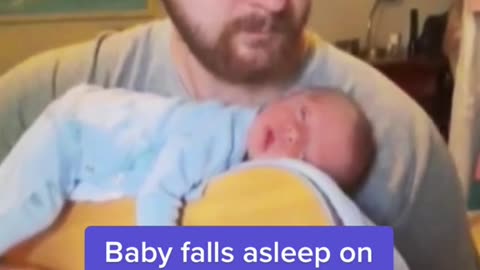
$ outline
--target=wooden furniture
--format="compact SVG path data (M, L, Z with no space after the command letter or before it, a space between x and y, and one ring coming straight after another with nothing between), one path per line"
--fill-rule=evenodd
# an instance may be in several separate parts
M430 116L437 126L445 139L448 140L448 134L450 118L453 87L453 80L448 67L448 63L443 59L431 59L419 57L408 59L409 58L390 59L371 61L365 60L379 70L393 81L409 94Z

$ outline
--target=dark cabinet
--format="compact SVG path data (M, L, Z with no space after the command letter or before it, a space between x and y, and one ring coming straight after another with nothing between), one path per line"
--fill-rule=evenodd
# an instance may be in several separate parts
M415 58L411 59L396 59L380 61L370 61L368 62L379 70L398 85L424 109L436 124L445 139L448 140L448 134L451 111L452 96L453 90L453 80L446 61L423 58Z

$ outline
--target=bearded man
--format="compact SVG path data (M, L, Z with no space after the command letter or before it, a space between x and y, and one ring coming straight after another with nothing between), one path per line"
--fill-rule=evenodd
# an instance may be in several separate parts
M229 104L256 105L272 99L295 87L323 86L343 90L361 105L372 123L378 145L377 159L364 187L355 198L355 203L378 225L393 226L395 233L395 244L412 270L434 269L439 270L478 270L475 252L467 223L466 208L458 177L444 141L426 113L398 87L369 65L336 49L306 28L312 4L310 0L162 0L168 14L168 19L150 22L121 32L105 33L90 41L43 53L32 58L12 69L0 78L0 159L5 156L22 133L51 101L76 84L87 82L109 88L117 87L152 92L166 96L180 96L197 100L219 100ZM107 215L99 210L98 215Z

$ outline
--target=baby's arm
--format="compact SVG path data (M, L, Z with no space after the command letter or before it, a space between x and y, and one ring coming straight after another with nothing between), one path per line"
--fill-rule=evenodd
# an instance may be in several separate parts
M162 147L158 150L157 155L145 184L138 195L137 206L137 213L138 225L157 226L173 226L178 224L180 211L183 205L200 197L209 180L216 175L228 169L232 160L231 156L234 148L233 120L233 114L219 106L212 104L204 104L181 117L173 117L175 124L182 127L176 128L170 128L166 140L161 143ZM185 106L198 106L189 104Z
M143 226L173 226L177 224L179 219L179 212L182 207L183 202L187 193L191 191L195 186L200 184L201 174L201 170L191 162L193 153L186 152L188 142L185 138L172 136L165 141L164 146L159 152L152 165L151 170L148 174L146 181L140 190L137 199L137 224ZM197 181L191 175L199 176Z
M64 206L66 188L71 172L71 154L68 150L69 136L69 130L66 119L67 108L72 108L71 100L68 96L52 103L25 132L0 165L0 255L21 242L48 228L55 220Z

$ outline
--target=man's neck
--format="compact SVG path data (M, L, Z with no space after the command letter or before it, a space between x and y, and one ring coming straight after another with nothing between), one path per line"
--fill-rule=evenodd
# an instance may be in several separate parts
M249 105L257 105L265 102L279 96L285 88L273 85L263 85L257 86L233 84L218 78L208 71L197 59L191 52L188 47L174 30L171 41L171 49L175 65L186 90L189 95L196 100L216 99L228 104Z

